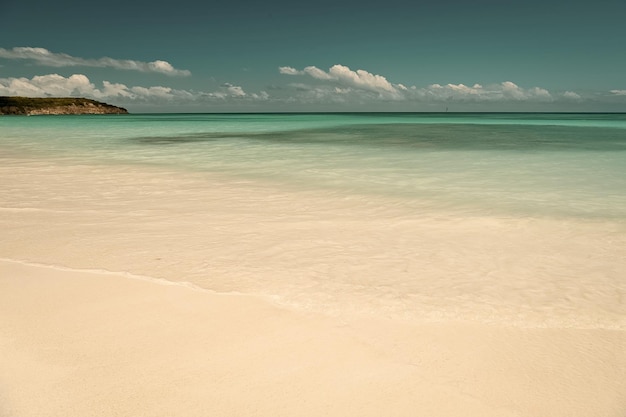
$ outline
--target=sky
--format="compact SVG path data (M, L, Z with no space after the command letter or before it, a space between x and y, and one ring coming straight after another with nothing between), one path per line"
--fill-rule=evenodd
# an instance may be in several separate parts
M176 0L110 0L103 2L64 0L0 0L0 95L88 97L127 108L131 112L438 111L520 111L626 112L626 2L622 0L525 0L442 0L438 1L270 0Z

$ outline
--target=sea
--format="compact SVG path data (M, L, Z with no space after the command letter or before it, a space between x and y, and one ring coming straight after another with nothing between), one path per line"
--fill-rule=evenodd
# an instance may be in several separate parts
M281 114L156 114L0 117L1 224L4 229L0 257L72 268L106 270L181 282L206 290L264 296L288 307L337 314L372 314L410 320L474 320L532 326L626 328L626 114L466 113L289 113Z

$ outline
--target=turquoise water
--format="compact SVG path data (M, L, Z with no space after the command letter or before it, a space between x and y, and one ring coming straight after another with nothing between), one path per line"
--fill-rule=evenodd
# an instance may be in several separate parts
M626 328L624 266L626 214L626 114L142 114L117 116L60 116L0 117L0 230L0 255L5 258L82 269L115 271L190 283L213 291L263 295L285 306L334 314L378 315L414 320L450 319L538 326Z
M289 188L318 190L343 196L353 194L389 197L406 203L478 214L626 219L626 114L380 114L156 114L117 116L66 116L0 117L0 157L55 158L81 163L129 164L163 166L174 169L213 173L246 180L266 182Z

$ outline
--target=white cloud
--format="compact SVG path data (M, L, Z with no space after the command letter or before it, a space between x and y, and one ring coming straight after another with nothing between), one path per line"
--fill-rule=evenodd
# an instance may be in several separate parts
M545 101L549 101L553 100L552 96L548 90L538 87L534 87L529 90L528 91L528 97L531 97L536 99Z
M169 62L161 60L156 60L148 63L148 67L152 69L155 72L159 72L167 74L173 74L179 71L174 68ZM189 70L184 74L178 74L181 75L190 75Z
M448 85L433 84L425 88L419 88L412 87L409 91L415 98L428 101L489 102L516 101L534 101L545 102L554 100L551 94L547 89L536 87L528 89L523 89L516 84L510 81L500 83L487 86L476 84L470 87L463 84L446 84Z
M103 81L103 88L101 91L102 97L128 97L132 99L133 95L130 91L126 85L118 83L111 83L107 81Z
M561 95L565 98L571 100L578 101L582 100L582 97L578 94L574 92L570 91L566 91Z
M435 84L422 88L408 87L402 84L395 84L388 81L386 77L368 72L360 69L355 71L344 65L334 65L327 72L313 66L298 70L292 67L279 67L279 73L287 75L307 75L315 79L339 84L343 89L334 90L326 89L318 96L334 94L352 94L356 100L364 99L362 91L377 93L377 98L383 99L430 102L447 101L477 102L522 101L549 102L554 100L552 94L544 88L536 87L525 89L510 81L500 83L487 86L476 84L469 86L462 84L449 84L445 85ZM310 98L314 88L306 90L306 97ZM299 90L304 91L301 84Z
M229 95L233 97L244 97L247 95L244 91L242 87L240 86L233 85L229 83L227 83L222 86L227 91L228 95Z
M500 92L506 97L511 99L520 100L524 99L524 92L514 82L506 81L500 84L499 88L493 89Z
M340 84L346 86L377 93L385 98L400 98L400 91L407 88L402 85L393 85L383 76L374 74L360 69L353 72L349 67L337 64L333 66L326 72L314 66L310 66L306 67L302 70L298 70L292 67L279 67L279 73L287 75L307 75L319 80L329 80Z
M0 95L15 96L40 97L52 96L63 97L86 97L101 100L112 100L128 103L132 102L159 103L165 100L177 102L189 102L209 100L226 100L235 99L253 101L265 101L270 98L268 93L264 91L257 93L246 93L242 87L227 83L221 86L219 90L214 92L203 92L183 90L179 90L164 86L129 86L119 83L112 83L104 80L101 88L97 88L85 75L75 74L67 78L57 74L49 74L40 76L35 76L31 79L25 78L0 78Z
M87 77L81 74L75 74L67 78L56 74L48 74L50 75L35 76L31 79L23 78L16 78L0 79L0 93L4 95L33 96L60 96L83 95L89 95L96 89Z
M314 66L307 66L301 73L306 74L314 78L322 80L332 80L333 76Z
M9 79L0 79L0 94L10 96L14 95L21 96L45 96L46 94L44 90L26 78L13 78Z
M347 66L339 65L335 65L328 70L330 76L341 81L345 84L374 91L381 91L393 93L397 93L397 89L383 76L370 73L364 70L351 71Z
M249 93L245 92L243 88L239 86L228 83L224 83L217 91L200 93L201 97L211 98L223 100L230 99L259 100L266 100L269 98L269 94L267 92L263 91L257 94L255 93Z
M287 67L279 67L279 71L281 74L292 75L298 75L302 73L294 68L286 66Z
M327 85L315 86L299 83L291 84L290 85L296 92L298 96L298 101L305 103L344 103L348 101L364 101L366 94L361 91L356 91L350 88L344 88L336 86L329 86ZM296 101L292 96L290 101Z
M95 59L87 59L73 56L63 53L54 53L44 48L26 47L16 47L11 49L0 48L0 58L28 60L34 61L41 65L56 67L67 67L78 66L108 68L146 72L153 72L177 76L187 76L191 74L189 70L180 70L175 68L167 61L159 60L147 62L132 60L123 60L106 57Z
M169 99L174 97L175 90L168 87L158 86L147 87L149 88L138 86L128 88L130 92L135 94L136 97L151 97Z

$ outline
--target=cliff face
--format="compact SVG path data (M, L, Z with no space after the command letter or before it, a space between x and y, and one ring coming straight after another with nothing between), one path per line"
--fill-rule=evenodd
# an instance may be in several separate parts
M128 114L126 109L89 99L81 98L40 98L18 97L0 97L0 115L67 115L90 114Z

